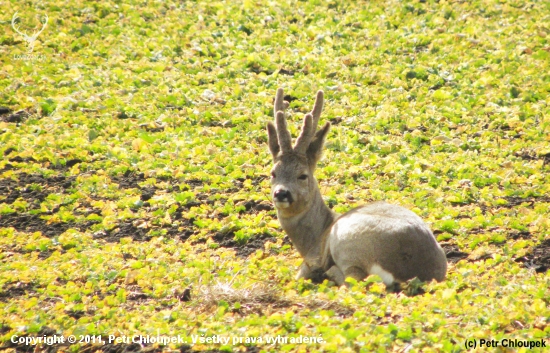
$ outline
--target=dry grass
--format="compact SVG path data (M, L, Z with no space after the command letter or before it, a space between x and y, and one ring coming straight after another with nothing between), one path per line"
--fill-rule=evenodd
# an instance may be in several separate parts
M308 297L296 297L291 299L280 296L280 292L274 284L257 282L246 288L235 288L231 281L217 281L213 284L209 284L200 286L197 291L194 302L201 311L209 311L223 303L227 303L228 307L233 311L240 314L261 313L268 308L289 308L294 307L312 309L333 310L338 316L348 316L353 314L354 310L339 303L333 301L329 301Z

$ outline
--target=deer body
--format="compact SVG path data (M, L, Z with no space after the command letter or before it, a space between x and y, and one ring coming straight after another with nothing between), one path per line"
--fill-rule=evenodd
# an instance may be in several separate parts
M360 280L371 274L379 275L387 286L416 277L424 281L435 279L439 282L445 278L447 264L445 255L429 228L415 213L402 207L381 202L377 202L353 209L342 215L333 212L324 203L316 180L313 175L316 164L320 158L323 145L330 126L329 122L317 131L317 126L323 103L323 92L319 92L312 112L305 116L302 132L293 148L286 124L284 110L288 105L283 99L283 91L279 88L275 101L275 124L268 123L269 146L275 162L272 171L272 196L281 225L304 260L296 278L314 278L320 271L340 286L348 276Z

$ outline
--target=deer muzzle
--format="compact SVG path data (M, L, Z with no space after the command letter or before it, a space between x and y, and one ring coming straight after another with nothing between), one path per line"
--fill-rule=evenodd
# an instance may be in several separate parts
M273 200L276 208L280 209L287 208L289 207L293 200L290 191L287 190L282 188L281 188L274 190L273 196Z

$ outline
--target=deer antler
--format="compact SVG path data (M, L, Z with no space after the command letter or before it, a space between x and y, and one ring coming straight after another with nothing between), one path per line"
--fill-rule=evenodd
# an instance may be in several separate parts
M33 33L32 37L28 35L27 34L22 32L18 29L16 25L16 21L19 17L17 12L13 15L12 20L12 28L18 33L27 41L29 45L28 52L32 52L34 48L35 42L37 38L42 32L46 27L48 22L49 18L47 14L43 16L41 23L43 24L42 28L37 32Z
M291 136L287 126L284 110L289 106L288 102L284 101L284 93L282 88L278 88L276 96L274 106L274 110L275 124L279 146L283 153L292 151Z
M22 33L21 30L20 32L16 26L16 21L19 17L17 12L13 15L12 19L11 24L12 22L12 28L18 33L25 38L27 38L28 37L26 33Z
M268 133L270 149L275 158L280 152L285 153L294 151L299 154L305 154L309 147L312 141L316 140L316 132L324 101L324 96L323 91L318 91L313 109L310 113L306 114L300 136L297 139L294 148L292 148L290 131L288 129L284 111L289 105L288 101L284 101L284 91L280 87L277 91L274 106L274 112L275 124L268 122ZM320 133L324 135L323 131L329 127L324 127Z
M47 27L47 25L49 18L47 14L46 13L43 17L43 21L40 22L44 25L43 26L37 33L33 34L33 38L35 38L36 39L41 32Z
M315 103L312 111L304 116L304 122L301 133L297 140L294 150L298 153L302 154L306 152L312 140L317 129L319 119L322 111L324 100L324 96L323 91L319 90L317 94Z

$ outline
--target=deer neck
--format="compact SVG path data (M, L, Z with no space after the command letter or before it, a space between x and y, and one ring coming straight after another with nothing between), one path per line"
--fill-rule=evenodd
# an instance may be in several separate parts
M287 217L278 212L278 217L284 231L285 231L300 254L306 261L317 261L320 257L321 253L322 239L327 233L328 228L332 225L333 221L337 218L337 214L327 207L323 200L316 182L313 191L313 197L308 208L303 212L298 215Z

